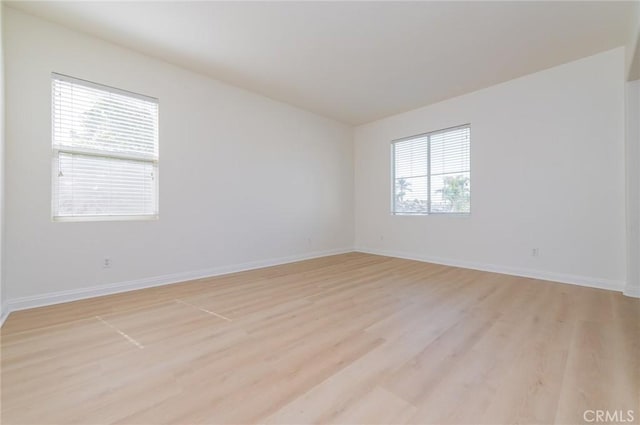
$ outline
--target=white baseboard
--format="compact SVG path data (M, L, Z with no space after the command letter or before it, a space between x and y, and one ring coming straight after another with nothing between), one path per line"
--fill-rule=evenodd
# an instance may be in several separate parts
M349 247L265 260L187 272L183 272L104 285L50 293L13 299L7 301L2 307L0 322L0 327L11 312L107 295L210 277L301 261L316 258L353 252L360 252L452 266L558 282L621 292L628 296L640 298L640 288L624 289L624 282L573 275L510 267L498 265L418 255L403 252L374 249L358 247L354 249Z
M0 307L0 328L3 325L9 314L9 308L7 304L6 303L2 303L2 304Z
M360 247L356 247L355 251L360 252L406 259L464 268L504 274L576 285L608 290L622 292L626 282L620 281L596 278L536 270L518 268L507 266L444 258L427 256L395 251L390 251Z
M219 267L194 271L177 273L103 285L56 292L10 299L2 310L3 320L12 312L27 309L74 301L101 296L176 283L197 279L222 275L278 265L327 256L353 252L353 248L347 248L319 251L304 254Z
M626 287L623 292L624 295L627 296L636 298L640 298L640 287L636 287L632 288Z

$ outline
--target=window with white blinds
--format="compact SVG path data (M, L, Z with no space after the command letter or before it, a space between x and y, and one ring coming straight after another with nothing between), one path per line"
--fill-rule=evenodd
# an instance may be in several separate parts
M443 213L448 214L470 214L470 124L442 130L392 141L393 175L392 214L413 214L418 215Z
M158 103L157 99L53 73L52 78L52 129L53 175L52 204L53 218L57 220L126 219L155 218L158 214Z

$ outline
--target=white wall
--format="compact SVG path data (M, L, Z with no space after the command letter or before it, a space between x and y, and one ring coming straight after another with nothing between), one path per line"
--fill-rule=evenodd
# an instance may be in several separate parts
M357 127L355 133L356 248L361 250L552 279L622 290L626 276L624 140L624 48L619 48L456 98ZM390 216L390 140L457 125L471 123L472 214L468 217L436 216ZM539 248L539 257L532 257L531 248Z
M352 129L345 125L227 85L8 8L5 12L6 36L7 125L6 150L6 295L15 308L55 300L51 298L37 299L38 295L68 290L74 298L78 289L163 275L165 280L180 280L191 276L291 260L351 248L353 240L353 184ZM51 221L51 193L50 75L53 71L153 96L160 99L160 221L56 223ZM103 257L112 258L112 269L101 269Z
M627 283L624 294L640 297L640 80L635 81L626 83L627 105L626 115L627 121L626 146L627 194L627 253Z
M634 1L634 10L632 14L632 23L626 45L626 72L627 80L630 81L640 79L640 1Z
M626 164L627 186L627 281L624 293L631 296L640 297L640 79L640 39L640 2L636 2L635 24L627 44L627 80L633 80L626 84Z
M4 117L4 103L5 99L4 94L4 35L3 14L4 6L0 1L0 327L8 314L5 303L5 293L4 286L5 286L3 261L4 251L4 167L5 126Z

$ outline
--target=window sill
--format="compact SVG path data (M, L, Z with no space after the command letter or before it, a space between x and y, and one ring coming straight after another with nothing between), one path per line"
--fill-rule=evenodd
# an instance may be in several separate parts
M155 214L156 215L144 215L100 216L64 216L52 217L52 222L93 222L116 221L155 221L159 220L159 215Z
M405 213L391 212L390 214L393 216L416 216L420 217L427 216L443 216L464 217L470 217L472 213L454 213L450 212L434 213Z

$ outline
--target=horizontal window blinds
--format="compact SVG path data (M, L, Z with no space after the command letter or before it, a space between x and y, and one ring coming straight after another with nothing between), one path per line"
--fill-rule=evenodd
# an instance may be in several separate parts
M395 178L395 205L394 212L398 213L413 214L428 213L429 191L429 163L428 159L429 145L429 140L428 136L420 136L415 138L396 143L394 144Z
M53 158L54 180L52 201L54 218L81 217L153 216L158 214L157 184L158 164L158 103L155 99L53 73L52 82L52 104Z
M470 125L459 127L433 132L395 141L392 145L394 170L393 181L393 214L470 213Z

